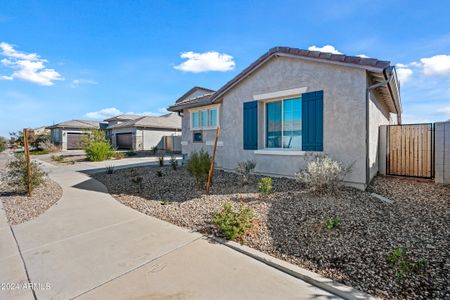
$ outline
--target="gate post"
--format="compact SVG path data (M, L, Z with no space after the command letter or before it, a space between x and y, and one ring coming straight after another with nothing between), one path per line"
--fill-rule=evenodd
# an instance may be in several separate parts
M388 125L381 125L379 128L379 141L378 146L379 144L378 151L378 159L379 167L378 165L379 174L384 176L387 172L386 173L387 155L388 135L387 133L388 129Z
M434 162L435 166L434 168L435 172L435 182L437 183L450 184L450 122L436 122L435 125L435 145L434 149L435 153L435 158Z

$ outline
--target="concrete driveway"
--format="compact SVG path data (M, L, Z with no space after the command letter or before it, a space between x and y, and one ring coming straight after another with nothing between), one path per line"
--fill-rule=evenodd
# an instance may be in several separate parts
M0 245L0 261L5 267L9 261L14 268L0 270L0 282L6 282L24 277L36 287L34 296L31 292L15 292L0 290L0 298L77 299L286 299L337 298L335 296L268 266L220 244L213 243L198 234L146 215L124 206L110 196L103 184L78 171L104 167L106 163L83 163L72 166L46 166L51 178L60 184L64 191L62 199L45 213L34 220L11 227L21 252L17 255L10 254L14 251L11 235L6 243L10 246L7 253L4 246ZM116 163L123 165L133 164L137 160L129 159ZM154 159L138 160L138 163L152 163ZM1 229L10 230L5 222L0 223ZM18 263L23 256L23 264Z

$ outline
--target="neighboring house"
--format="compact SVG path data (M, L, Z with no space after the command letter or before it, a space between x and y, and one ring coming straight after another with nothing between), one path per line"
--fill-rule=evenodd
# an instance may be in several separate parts
M276 176L294 176L308 161L308 153L327 154L352 167L352 172L344 178L347 184L363 189L378 172L378 141L379 125L401 123L401 101L398 81L395 68L388 61L282 47L271 49L216 92L198 87L186 94L168 109L182 114L182 153L187 155L202 148L211 152L213 147L216 126L221 128L216 157L216 167L226 170L233 170L239 161L252 160L256 162L256 172Z
M41 126L43 127L40 127L32 129L33 133L36 135L45 135L50 134L50 130L45 126Z
M70 150L81 149L81 145L80 141L83 134L88 134L89 130L96 129L104 129L106 124L94 121L88 120L71 120L52 125L46 128L51 130L51 142L57 145L61 145L61 150Z
M175 112L160 116L147 116L125 115L121 115L104 120L109 123L107 129L107 134L114 148L118 149L137 150L150 150L154 147L158 147L158 149L163 149L177 152L181 151L181 119Z

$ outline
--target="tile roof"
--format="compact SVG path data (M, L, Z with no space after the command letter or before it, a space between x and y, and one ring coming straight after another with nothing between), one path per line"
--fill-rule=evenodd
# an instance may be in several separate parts
M390 61L384 61L373 58L367 58L355 56L349 56L342 54L334 54L316 51L305 50L296 48L284 47L274 47L264 54L249 66L223 86L211 97L211 102L213 102L252 71L271 57L277 55L287 55L311 60L342 64L352 66L356 66L369 69L373 71L377 70L382 71L390 65Z
M100 123L96 121L88 120L69 120L67 121L61 122L47 127L48 129L55 128L76 128L89 129L100 128Z
M107 122L115 120L120 120L124 121L131 120L135 120L141 117L142 117L142 115L126 114L122 114L120 115L114 116L110 118L103 120Z
M107 129L122 128L134 127L143 128L179 129L181 129L181 118L175 113L170 113L160 116L142 116L139 118L134 120L130 120L125 122L108 126Z
M284 47L274 47L260 57L249 66L228 82L217 91L211 91L211 93L206 95L194 98L189 98L182 101L178 101L193 91L194 88L186 93L176 101L176 103L168 108L169 111L178 111L186 108L200 106L212 103L220 98L225 93L246 76L273 56L280 55L289 56L312 60L364 68L373 72L381 72L386 68L390 66L390 62L376 59L354 56L349 56L342 54L335 54L316 51L305 50L296 48Z
M179 98L176 101L176 103L179 103L187 99L184 99L190 94L196 91L197 90L204 91L206 95L208 93L213 93L216 91L207 88L196 86L195 86L189 90L185 93Z

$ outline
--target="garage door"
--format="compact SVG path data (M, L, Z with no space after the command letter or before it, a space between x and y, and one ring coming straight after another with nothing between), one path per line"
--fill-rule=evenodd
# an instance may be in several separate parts
M67 149L70 150L82 149L81 140L81 138L83 134L79 133L67 133Z
M128 150L132 149L132 134L130 133L119 133L121 134L116 134L116 145L118 149L128 149Z

